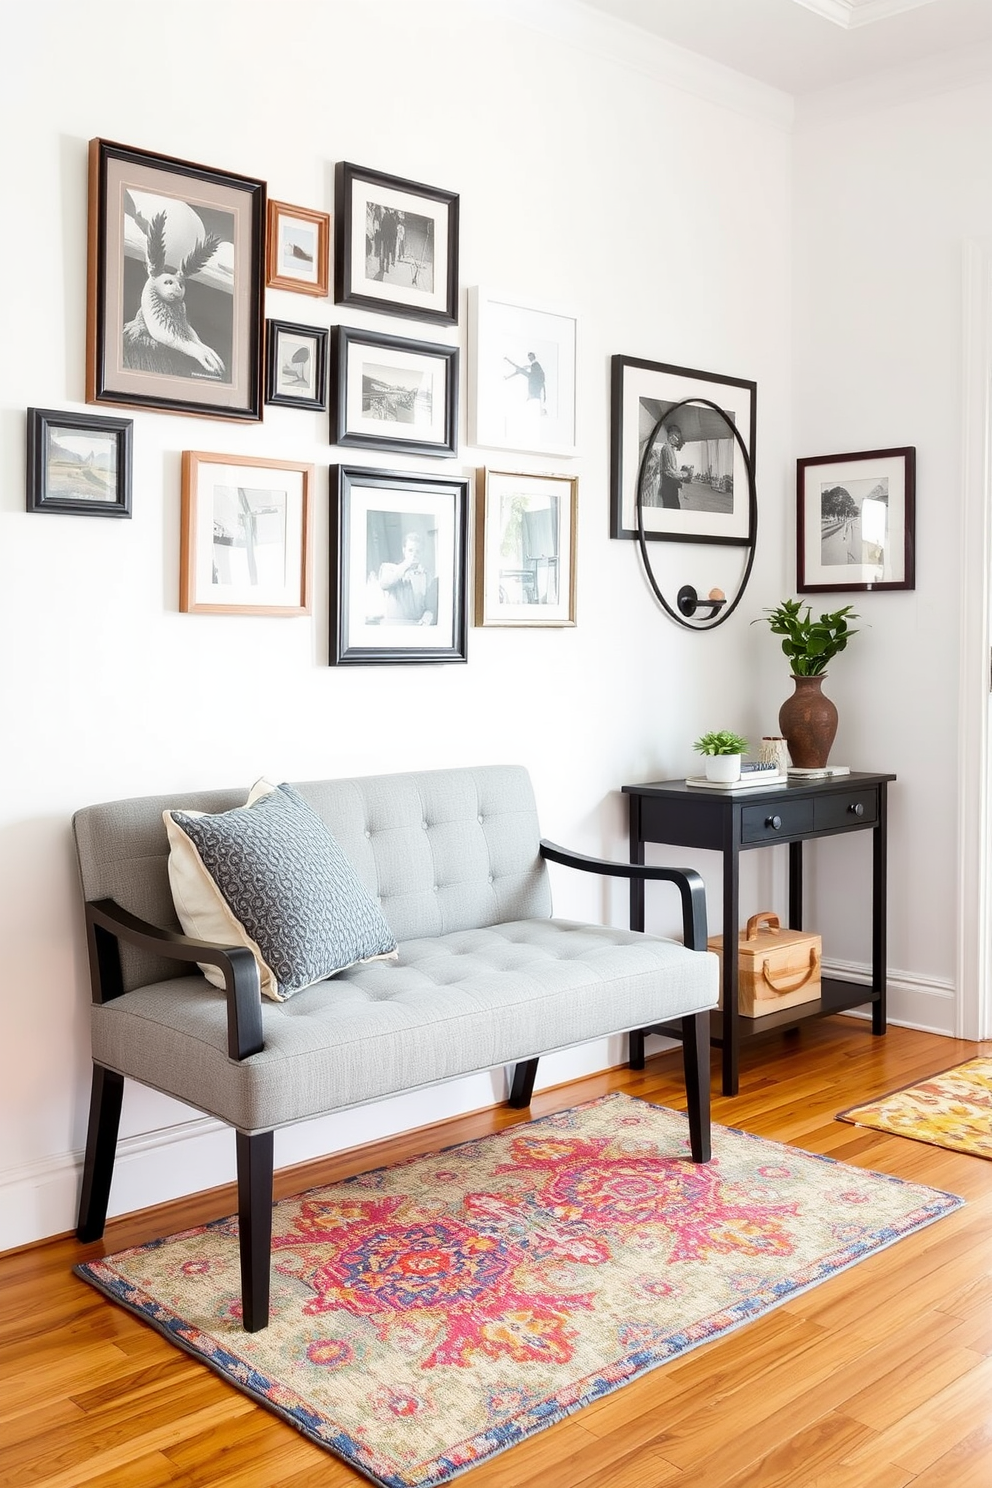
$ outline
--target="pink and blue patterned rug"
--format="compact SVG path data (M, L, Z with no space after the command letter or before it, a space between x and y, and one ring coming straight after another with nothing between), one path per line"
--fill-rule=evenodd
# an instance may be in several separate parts
M217 1222L76 1267L81 1276L383 1488L424 1488L441 1484L669 1360L733 1330L961 1206L959 1197L718 1126L710 1165L692 1164L684 1115L615 1093L555 1115L281 1201L274 1208L272 1314L268 1328L250 1336L241 1329L237 1219Z

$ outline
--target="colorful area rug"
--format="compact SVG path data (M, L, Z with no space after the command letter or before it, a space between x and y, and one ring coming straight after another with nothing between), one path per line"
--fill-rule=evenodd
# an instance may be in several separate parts
M272 1321L253 1336L241 1330L236 1220L218 1222L77 1267L77 1273L384 1488L439 1485L686 1351L713 1340L959 1207L958 1197L721 1127L714 1128L714 1159L706 1166L691 1163L684 1115L617 1093L573 1109L282 1201L274 1210Z
M894 1091L873 1102L851 1108L838 1114L838 1119L940 1147L992 1159L992 1059L978 1057L961 1064L919 1083Z

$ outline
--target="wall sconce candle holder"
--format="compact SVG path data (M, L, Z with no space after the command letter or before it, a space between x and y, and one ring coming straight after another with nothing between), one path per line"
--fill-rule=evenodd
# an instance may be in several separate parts
M739 430L718 404L706 397L686 397L669 407L655 423L642 451L638 473L636 496L636 535L646 575L655 597L668 615L678 624L690 630L712 629L726 621L740 602L749 579L754 561L757 533L757 500L753 461ZM712 410L723 420L736 443L743 460L748 483L749 519L748 555L743 574L733 597L729 602L721 589L711 589L706 599L701 599L693 585L685 584L679 589L674 606L665 598L652 567L646 541L643 509L648 467L657 440L662 430L679 410L689 405L701 405Z

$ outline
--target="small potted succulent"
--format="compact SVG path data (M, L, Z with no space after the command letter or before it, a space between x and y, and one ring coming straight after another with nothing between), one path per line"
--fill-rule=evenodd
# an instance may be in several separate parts
M732 784L740 778L742 757L748 748L748 740L730 729L704 733L693 745L694 750L704 756L706 779L717 783Z

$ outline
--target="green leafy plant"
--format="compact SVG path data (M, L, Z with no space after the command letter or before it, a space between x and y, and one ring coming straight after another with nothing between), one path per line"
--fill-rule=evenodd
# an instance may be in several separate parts
M782 650L789 660L794 675L809 676L822 674L833 657L845 649L851 637L858 633L847 622L860 618L848 605L833 613L824 613L814 620L809 604L803 614L801 601L787 600L766 611L767 621L773 634L782 636Z
M695 751L707 756L744 754L748 748L748 740L729 729L704 733L693 745Z

